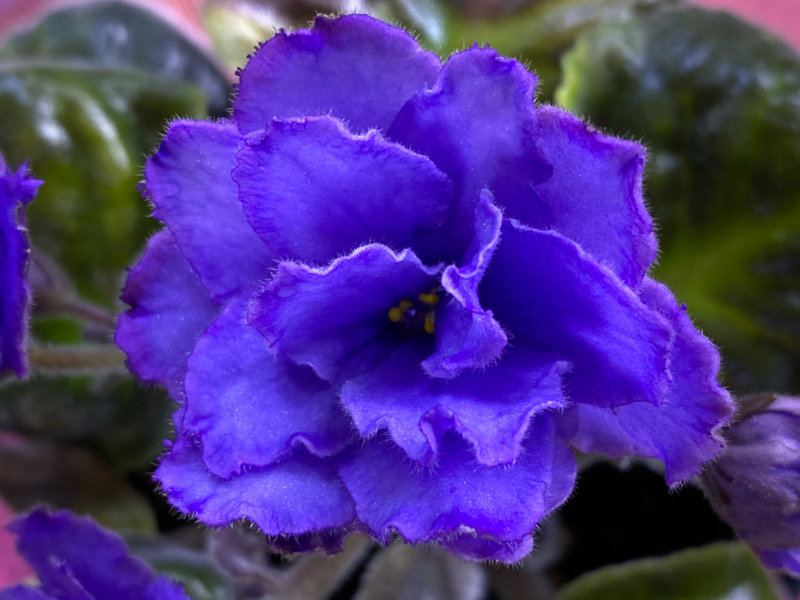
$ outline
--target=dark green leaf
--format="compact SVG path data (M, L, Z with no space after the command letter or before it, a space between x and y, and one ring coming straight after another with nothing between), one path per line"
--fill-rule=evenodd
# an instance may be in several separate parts
M202 89L208 99L210 111L216 114L225 114L231 87L212 59L194 43L154 13L132 3L112 1L86 3L67 7L49 15L32 30L23 32L10 39L0 50L0 59L32 58L81 62L97 67L145 71L172 80L185 81Z
M607 26L587 32L565 58L565 80L556 97L559 103L613 132L643 140L651 151L646 182L651 211L658 222L662 253L655 276L670 285L704 331L724 349L726 383L740 392L767 389L796 389L800 381L800 210L800 59L792 50L770 35L725 14L683 8L621 24Z
M743 544L729 543L688 550L663 558L641 560L606 568L584 575L563 588L556 600L775 600L779 599L767 575L751 552Z
M155 520L148 502L128 485L123 478L86 449L7 432L0 432L0 496L17 512L25 512L38 504L45 503L54 508L68 508L79 514L88 514L106 527L121 532L152 532L155 528Z
M45 182L27 212L29 227L34 243L44 248L68 273L83 296L107 306L113 306L119 293L122 270L131 263L154 225L146 216L148 209L136 189L145 155L153 150L168 120L177 116L203 117L204 98L196 87L141 72L77 66L67 68L57 63L14 62L0 64L0 149L12 165L30 159L33 173Z

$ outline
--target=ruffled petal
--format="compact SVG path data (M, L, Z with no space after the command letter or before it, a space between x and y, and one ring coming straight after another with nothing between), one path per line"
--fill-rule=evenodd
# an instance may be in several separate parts
M492 312L481 307L478 295L478 288L482 277L499 242L503 214L492 204L490 194L484 190L476 210L473 239L462 266L450 265L444 270L441 280L442 287L448 292L450 300L436 312L436 351L421 363L428 375L447 378L455 376L464 369L481 368L492 363L500 356L508 341L505 332L493 317Z
M139 263L130 270L121 300L132 307L119 316L116 333L116 342L127 355L129 367L141 380L163 384L175 400L183 401L183 385L187 360L197 340L216 317L220 308L212 301L197 275L188 264L169 231L161 231L151 238Z
M438 231L446 220L452 196L452 183L429 159L387 141L374 131L362 136L355 136L347 131L337 119L325 116L291 121L272 121L260 140L244 147L237 155L237 167L234 171L245 213L254 230L276 255L309 263L324 264L367 242L382 243L396 250L412 247L423 260L436 263L435 248Z
M512 462L519 456L529 423L534 416L548 410L565 408L568 404L561 391L561 375L567 366L533 350L518 348L511 349L499 363L480 371L466 371L456 378L445 380L426 377L419 364L426 351L424 346L408 343L403 345L384 363L345 383L340 397L363 438L385 427L392 439L413 460L427 465L438 459L442 439L449 430L455 430L472 445L478 462L490 466Z
M345 447L352 437L350 422L339 406L337 394L307 367L301 367L271 353L264 337L243 322L244 308L241 302L233 301L198 342L189 360L186 381L186 409L182 422L182 430L192 432L201 440L203 461L208 469L219 477L228 478L248 467L268 466L289 452L294 445L302 444L313 454L319 456L331 455Z
M503 239L483 279L480 292L484 304L492 308L497 319L515 339L556 355L572 364L573 369L565 378L567 395L575 402L584 402L600 406L615 406L641 401L659 404L665 399L669 384L667 361L674 333L668 322L655 310L648 307L610 271L558 233L533 230L512 221L505 221L503 229Z
M389 321L388 312L403 298L415 298L435 285L438 268L425 267L410 249L397 253L379 244L370 243L320 269L297 263L281 262L273 279L250 304L249 322L263 335L275 350L302 365L309 365L323 379L333 381L370 368L394 349L403 336L397 324Z
M121 600L139 600L143 598L187 600L187 596L177 588L175 595L145 596L146 590L157 581L157 575L148 565L130 555L122 539L116 535L102 529L88 517L77 517L67 511L50 512L40 509L14 521L9 529L18 535L18 551L35 569L43 591L57 598L67 598L79 600L91 600L101 598L113 598Z
M0 591L0 600L59 600L58 598L44 592L39 588L34 588L22 585L20 585ZM79 595L75 600L83 600ZM87 600L94 600L90 598Z
M0 374L7 369L12 371L19 377L24 377L28 371L26 351L27 343L27 323L30 304L30 287L26 278L28 259L29 245L24 224L24 205L32 200L42 182L28 176L28 168L25 163L15 172L8 167L0 154L0 295Z
M492 49L474 47L452 55L442 69L434 87L420 92L403 107L389 130L389 137L432 159L454 182L458 201L451 215L452 235L451 248L459 252L468 246L472 231L471 225L479 193L484 188L490 189L498 205L504 208L510 199L547 211L532 186L547 179L551 172L536 146L538 126L533 100L536 78L517 61L501 57Z
M540 229L553 229L576 242L591 255L609 267L629 286L636 289L656 255L657 246L652 221L644 204L642 182L646 151L640 144L602 134L571 114L549 106L538 108L539 138L544 156L553 167L553 174L548 180L535 186L535 190L549 210L543 213L536 204L523 197L505 200L505 215Z
M267 535L298 535L313 531L343 527L354 519L354 507L350 496L337 474L333 460L314 457L300 447L283 461L269 467L248 470L227 480L216 477L207 470L203 462L199 445L180 437L156 470L155 477L161 484L171 503L183 512L191 514L201 521L212 526L223 526L242 519L250 519Z
M720 360L718 352L714 345L693 326L683 306L679 306L667 287L646 278L641 289L641 296L647 305L657 310L672 323L676 331L676 338L670 354L670 367L672 381L666 401L659 407L640 402L611 409L587 405L576 405L573 410L578 414L579 428L573 441L576 447L586 452L597 452L616 457L630 455L657 458L665 463L667 484L673 486L700 472L703 464L714 457L725 446L720 431L732 418L735 408L730 396L717 382Z
M541 519L565 500L572 490L576 469L574 458L552 419L546 413L534 419L522 453L513 465L490 467L477 464L472 457L471 448L456 436L452 435L443 438L438 463L432 469L420 469L418 464L412 462L392 443L380 437L374 438L342 459L339 471L345 484L355 500L358 517L384 544L395 531L410 543L446 540L468 532L476 538L505 542L521 541L534 530ZM487 559L474 554L481 545L473 543L469 558Z
M302 30L288 34L282 31L262 45L251 57L246 67L241 71L237 97L234 103L234 117L241 131L246 133L263 128L274 118L281 118L330 114L345 121L351 130L386 129L405 102L419 90L433 82L442 65L434 54L424 51L408 33L365 15L346 15L335 19L317 17L312 30Z
M203 122L185 120L172 123L157 153L148 160L145 170L146 190L154 206L153 215L164 222L173 234L187 259L215 299L223 299L240 292L250 290L269 275L274 257L247 222L238 198L238 190L231 177L237 151L242 143L236 127L230 122Z

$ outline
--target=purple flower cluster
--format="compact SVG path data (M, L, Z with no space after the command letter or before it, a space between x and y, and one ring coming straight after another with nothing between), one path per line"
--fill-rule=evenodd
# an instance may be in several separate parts
M638 144L603 135L567 112L532 103L536 78L521 65L487 48L471 47L442 62L404 32L361 14L317 19L313 29L279 34L259 48L242 71L232 118L218 122L175 121L146 167L146 191L166 229L155 236L129 277L122 299L132 307L121 317L116 338L140 378L164 384L180 406L174 419L177 436L155 474L173 505L212 526L250 518L282 549L335 548L349 531L363 531L384 544L396 534L411 543L437 543L468 559L513 562L530 552L536 525L570 495L577 471L571 447L614 456L637 455L662 459L670 486L694 474L723 447L718 431L733 413L729 396L716 382L720 359L714 346L694 328L667 288L645 277L657 248L641 193L645 152Z
M800 398L785 396L752 396L741 399L742 418L726 432L728 446L725 452L703 475L702 480L709 499L719 515L729 523L740 537L751 546L769 568L784 570L800 577Z
M41 585L37 587L21 585L0 592L0 600L174 600L189 600L180 586L164 577L160 577L144 563L130 556L122 539L103 529L88 517L78 517L65 510L52 513L39 509L17 519L9 526L9 530L18 535L17 547L20 554L34 568Z
M10 370L20 377L27 375L28 368L25 350L27 335L27 322L30 299L30 289L26 276L28 261L29 247L23 218L24 206L33 199L41 182L32 178L28 174L27 165L23 165L15 172L10 169L0 154L0 373Z

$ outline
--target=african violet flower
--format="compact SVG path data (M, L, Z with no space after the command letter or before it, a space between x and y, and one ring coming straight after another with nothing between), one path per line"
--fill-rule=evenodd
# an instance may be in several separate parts
M43 509L38 509L12 522L8 529L18 535L17 546L19 553L34 568L41 585L37 587L21 585L0 592L0 600L137 600L189 600L180 586L164 577L160 577L146 564L130 556L122 539L98 526L94 521L86 517L78 517L65 510L52 513Z
M32 200L41 182L32 178L28 174L27 165L23 165L15 172L8 166L0 154L0 373L11 370L19 377L26 376L28 368L25 350L27 330L27 320L30 298L30 290L26 276L29 248L23 217L24 205Z
M453 55L444 65L406 33L360 14L333 19L318 18L312 30L279 34L259 48L242 71L232 118L221 122L176 121L146 168L146 191L166 229L154 237L130 275L122 298L132 308L120 318L117 339L140 378L165 384L180 406L174 420L177 436L155 474L173 505L212 526L248 517L283 549L335 548L345 533L362 530L385 544L395 533L410 543L435 542L466 558L514 562L530 551L536 524L569 496L576 472L571 446L612 455L635 454L663 459L670 485L694 475L722 446L716 431L732 412L729 398L716 382L718 352L693 326L665 287L644 277L657 248L642 194L643 148L599 133L565 111L532 105L535 77L519 63L477 46Z
M767 566L800 576L800 397L762 395L744 398L741 403L742 411L737 423L730 427L726 435L728 446L725 452L702 476L703 485L713 506L720 516L729 523L740 537L751 546Z

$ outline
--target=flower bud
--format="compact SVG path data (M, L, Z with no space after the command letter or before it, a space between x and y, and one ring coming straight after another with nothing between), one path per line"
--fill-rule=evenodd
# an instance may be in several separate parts
M800 397L757 395L742 399L740 419L727 431L728 450L701 476L707 495L717 513L730 524L737 534L754 549L767 566L800 575Z

